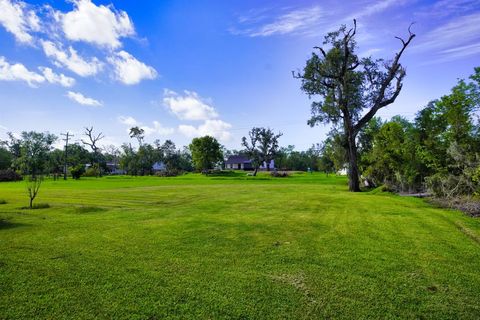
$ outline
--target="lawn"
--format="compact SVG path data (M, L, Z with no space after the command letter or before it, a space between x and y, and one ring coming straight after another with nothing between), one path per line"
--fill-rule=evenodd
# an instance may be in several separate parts
M49 204L51 208L32 210L20 209L28 204L24 182L0 183L0 199L7 203L0 205L0 319L321 319L379 318L480 319L480 220L468 217L457 211L434 208L422 200L372 192L355 194L347 192L346 178L316 174L299 174L288 178L246 177L242 174L229 177L211 177L190 174L176 178L140 177L110 177L63 181L45 181L36 202Z

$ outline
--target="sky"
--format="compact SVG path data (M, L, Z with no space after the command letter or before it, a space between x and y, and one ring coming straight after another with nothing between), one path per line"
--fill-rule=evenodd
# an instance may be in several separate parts
M378 113L385 119L398 114L410 119L429 101L448 93L459 78L467 78L480 63L480 0L462 0L419 1L411 0L309 1L251 0L211 1L162 0L156 1L104 0L48 0L38 1L0 0L0 139L5 138L7 132L46 131L59 135L68 131L74 134L73 141L79 141L86 125L104 133L103 145L117 145L131 141L127 131L133 126L144 128L147 142L170 139L179 146L186 145L196 136L213 135L229 149L241 149L241 139L254 126L268 127L283 133L279 144L304 150L324 139L329 126L308 127L311 99L300 91L300 80L292 78L292 72L302 68L316 46L322 45L324 35L343 24L351 25L354 18L358 21L357 38L360 56L391 59L402 44L394 36L407 37L409 25L413 22L412 30L417 36L404 54L402 62L407 71L403 89L396 102Z

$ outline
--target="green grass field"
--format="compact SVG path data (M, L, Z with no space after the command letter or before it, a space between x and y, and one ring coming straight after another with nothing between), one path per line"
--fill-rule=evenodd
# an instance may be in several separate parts
M460 212L435 208L418 199L371 192L356 194L347 192L346 177L300 174L288 178L246 177L242 174L230 177L207 177L189 174L177 178L137 177L108 177L75 181L45 181L36 202L49 204L50 208L34 210L20 209L28 204L24 182L0 184L0 199L7 203L0 205L0 319L350 319L355 318L480 319L480 220L467 217Z

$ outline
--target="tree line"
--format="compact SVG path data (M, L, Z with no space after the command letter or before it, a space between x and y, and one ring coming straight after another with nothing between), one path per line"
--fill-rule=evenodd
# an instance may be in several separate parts
M359 158L358 164L360 173L366 185L371 187L383 185L388 189L399 192L418 192L429 191L438 197L449 198L478 195L480 191L480 123L478 115L480 104L480 67L476 67L468 80L461 80L451 89L450 93L430 102L418 112L412 122L400 116L396 116L386 122L377 117L372 118L360 132L357 141L359 148L358 154ZM348 161L344 146L344 132L334 129L321 146L322 171L334 171L345 165Z

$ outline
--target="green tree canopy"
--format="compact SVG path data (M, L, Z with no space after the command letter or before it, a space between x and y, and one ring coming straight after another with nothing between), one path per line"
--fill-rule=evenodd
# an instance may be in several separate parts
M191 153L194 166L197 171L202 171L212 169L216 163L222 160L223 156L220 143L213 137L209 136L203 136L205 137L194 138L189 146Z

